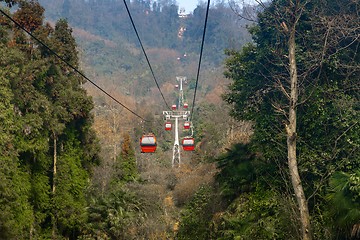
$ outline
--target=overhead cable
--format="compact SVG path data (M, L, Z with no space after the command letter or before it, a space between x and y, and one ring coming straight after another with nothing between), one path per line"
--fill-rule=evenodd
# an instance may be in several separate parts
M195 104L197 90L199 78L200 69L201 65L203 49L204 46L205 36L207 25L208 16L210 4L210 0L208 0L207 8L206 13L204 27L202 39L200 54L198 66L197 72L196 81L192 106L190 118L192 120Z
M165 99L165 98L161 90L151 65L145 50L141 40L140 38L137 30L130 12L128 6L126 2L126 0L123 0L125 6L131 22L134 30L135 32L141 47L144 54L149 67L155 82L158 89L162 97L164 102L168 109L170 109L170 107Z
M73 66L69 63L62 57L58 55L58 54L30 32L27 30L16 21L10 16L7 14L1 9L0 8L0 12L10 20L17 26L27 33L28 34L39 43L53 54L68 66L84 78L110 98L127 110L131 113L144 121L148 122L149 121L145 119L139 115L122 103L116 99L102 88L99 86L94 82L87 77L75 67Z

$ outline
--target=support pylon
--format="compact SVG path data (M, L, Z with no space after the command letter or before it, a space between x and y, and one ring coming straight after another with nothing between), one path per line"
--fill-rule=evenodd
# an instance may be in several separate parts
M190 111L185 111L180 110L176 111L163 111L164 118L168 121L173 120L175 121L175 125L174 129L175 133L175 137L174 141L173 150L172 167L180 167L181 161L180 153L179 132L179 120L183 120L187 121L188 120L190 115ZM184 102L183 87L183 83L186 82L186 77L176 77L176 79L179 83L179 94L178 105L178 109L183 109Z
M163 114L166 120L166 121L170 121L174 120L175 122L174 130L175 132L175 137L174 141L173 150L172 167L180 167L181 162L180 153L179 133L179 120L183 120L185 121L189 118L190 114L190 111L163 111Z
M179 105L178 104L179 108L183 107L184 101L183 86L183 82L187 81L186 80L186 77L176 77L176 78L179 83L179 101L178 99Z
M178 117L175 117L175 137L173 149L172 167L176 166L180 166L181 161L180 156L179 140L178 133Z

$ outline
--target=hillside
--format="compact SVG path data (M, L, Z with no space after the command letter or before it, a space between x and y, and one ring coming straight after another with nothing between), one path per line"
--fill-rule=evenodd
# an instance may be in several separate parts
M112 83L119 86L124 94L134 93L135 97L147 95L150 88L155 87L154 82L127 13L123 1L49 1L43 0L39 2L47 9L45 13L48 19L66 18L74 30L74 35L77 39L78 45L81 50L81 57L84 70L96 77L95 81L102 81L102 79L112 79ZM202 33L204 24L205 6L200 6L191 14L181 19L178 14L178 6L165 1L162 5L151 4L146 1L133 1L129 6L135 24L148 56L160 86L167 82L173 82L176 75L184 75L191 79L196 78L196 68L199 57ZM226 8L222 3L212 8L210 12L204 51L202 71L206 72L210 69L221 69L225 48L238 48L250 39L245 27L246 22L240 24L237 17L230 8ZM207 79L201 82L207 88L206 84L213 79ZM132 85L136 85L137 89L128 89ZM181 29L187 29L180 34Z
M36 0L0 0L0 168L0 239L80 239L150 239L206 240L211 239L299 239L360 240L360 104L359 3L353 0L295 1L276 0L253 6L237 5L237 1L229 1L231 9L221 0L211 5L199 80L196 78L206 6L202 4L189 15L179 15L175 0L127 0L152 68L151 73L121 0L42 0L44 7ZM153 73L157 79L160 90L156 86Z
M86 74L93 80L112 94L130 105L138 112L146 111L145 115L155 113L158 117L166 108L154 81L122 1L51 1L43 0L39 2L46 8L45 14L48 19L67 18L73 29L73 34L77 41L80 54L81 65ZM132 1L129 6L135 24L148 56L156 78L165 97L169 104L174 104L177 98L174 86L176 82L176 76L187 76L189 84L185 90L185 97L192 102L199 58L202 34L204 25L206 6L202 5L195 9L193 13L181 18L178 6L166 1L155 6L144 1ZM223 104L220 96L223 92L228 81L223 77L223 60L225 56L225 48L233 48L237 49L249 39L249 35L245 27L246 21L240 21L236 14L224 3L214 4L210 9L197 95L197 102L200 106L203 102L206 108L210 110L211 106L217 106L216 114L224 115L229 110ZM116 112L121 112L124 118L119 118L117 125L121 126L110 139L115 139L108 142L109 134L98 133L103 142L103 150L108 153L108 148L118 145L123 129L131 129L134 118L129 112L123 110L91 85L87 84L88 91L93 97L96 106L94 110L95 116L96 129L105 129L105 123L110 130L114 124L114 120L107 122L99 119L114 119L110 116ZM142 131L154 131L162 136L162 122L146 127ZM224 134L219 132L218 141L223 141ZM212 145L206 147L205 151L209 151L216 142L212 141ZM166 148L171 148L170 144L166 142ZM172 141L170 136L167 136L167 141ZM109 111L103 110L105 106ZM139 137L137 132L135 139Z

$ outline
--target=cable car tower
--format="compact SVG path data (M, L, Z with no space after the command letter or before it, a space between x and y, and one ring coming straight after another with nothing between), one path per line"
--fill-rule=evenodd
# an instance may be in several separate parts
M186 81L186 77L182 77L178 76L180 77L176 77L176 79L179 83L179 98L178 103L179 109L184 106L184 102L183 87L183 83L187 82Z
M174 120L175 122L174 130L175 132L175 136L173 148L172 167L178 166L179 167L181 163L180 153L179 132L179 120L186 120L188 119L190 115L190 111L176 110L172 110L174 111L163 111L163 114L166 120L166 121L170 121Z
M183 88L182 89L183 82L186 82L186 77L176 77L177 81L179 81L179 94L178 105L177 109L172 108L174 109L171 111L163 111L163 114L167 122L171 121L175 121L174 132L175 130L175 136L173 148L172 167L176 167L174 166L180 167L181 161L180 153L179 132L179 120L181 120L188 121L190 116L190 111L180 110L178 109L183 109L184 105Z

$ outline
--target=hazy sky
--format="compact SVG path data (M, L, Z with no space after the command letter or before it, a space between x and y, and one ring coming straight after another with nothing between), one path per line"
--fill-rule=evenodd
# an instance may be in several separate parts
M198 3L198 0L177 0L177 2L179 6L179 8L185 8L185 11L188 13L193 11L196 7Z

